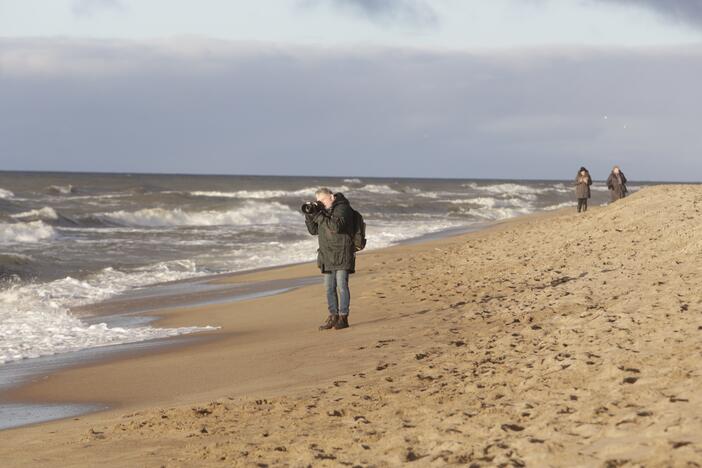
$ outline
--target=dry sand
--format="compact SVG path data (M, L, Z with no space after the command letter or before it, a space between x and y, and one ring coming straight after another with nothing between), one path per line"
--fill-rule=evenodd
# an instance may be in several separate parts
M410 462L422 467L461 464L472 466L702 466L702 243L702 186L660 186L645 189L612 205L579 215L571 211L526 217L461 237L367 253L358 258L359 273L352 277L352 328L340 331L317 332L325 310L321 285L309 286L281 295L232 304L164 311L162 325L222 325L222 329L201 343L66 371L18 389L12 397L45 401L110 402L114 409L84 417L0 432L0 458L3 466L339 466L392 466ZM314 275L314 266L304 265L233 277L230 282Z

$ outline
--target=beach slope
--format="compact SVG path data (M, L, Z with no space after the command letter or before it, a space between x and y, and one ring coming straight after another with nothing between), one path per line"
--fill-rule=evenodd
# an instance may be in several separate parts
M702 281L702 186L667 185L648 188L613 204L576 215L575 210L520 218L465 236L363 254L352 282L353 303L350 330L319 332L314 329L323 317L321 286L309 286L282 295L241 303L182 310L163 316L168 325L215 324L223 327L210 342L62 373L18 390L27 399L88 402L100 395L116 406L112 411L0 433L0 458L5 466L219 466L244 465L389 466L410 462L427 465L466 464L473 466L700 466L702 462ZM310 265L253 274L255 280L315 273Z

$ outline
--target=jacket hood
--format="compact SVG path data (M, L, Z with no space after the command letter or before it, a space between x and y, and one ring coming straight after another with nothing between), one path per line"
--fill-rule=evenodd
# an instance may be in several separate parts
M347 199L344 195L344 194L339 192L334 195L335 198L332 206L336 206L338 205L345 204L349 205L349 201Z

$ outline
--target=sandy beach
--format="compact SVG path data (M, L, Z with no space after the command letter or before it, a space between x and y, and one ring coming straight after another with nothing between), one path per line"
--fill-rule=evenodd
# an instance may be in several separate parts
M4 393L3 400L108 404L109 411L0 432L1 466L394 466L410 462L423 466L702 466L702 265L702 186L667 185L646 188L619 202L577 215L575 208L519 218L462 236L362 253L351 281L351 329L320 332L316 329L326 316L322 285L307 285L282 294L235 302L158 310L158 325L172 327L212 325L222 327L181 345L64 370ZM218 279L230 283L294 279L319 275L315 265L304 264Z

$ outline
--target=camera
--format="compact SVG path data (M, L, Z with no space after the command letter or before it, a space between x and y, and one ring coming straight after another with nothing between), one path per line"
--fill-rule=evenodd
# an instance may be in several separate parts
M324 205L319 201L309 202L304 203L301 207L301 212L307 215L315 214L324 209Z

